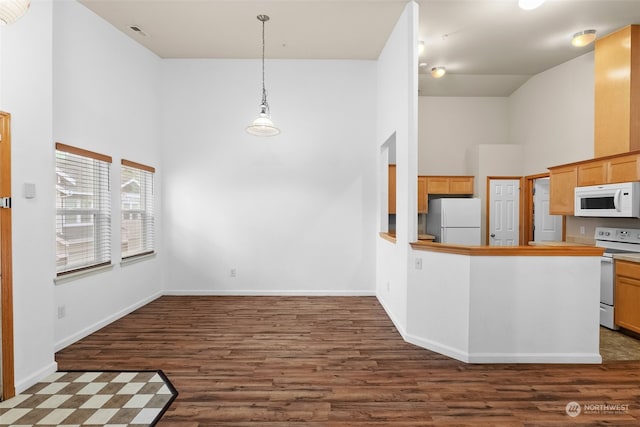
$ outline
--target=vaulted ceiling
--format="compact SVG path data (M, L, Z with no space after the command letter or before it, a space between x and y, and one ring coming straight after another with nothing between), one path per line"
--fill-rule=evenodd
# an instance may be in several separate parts
M260 13L272 17L266 25L266 57L293 59L376 59L407 2L403 0L107 0L79 0L85 5L119 29L163 58L259 58L261 53L261 24L255 17ZM593 50L593 45L577 49L569 44L571 35L585 29L596 29L599 37L630 24L640 24L640 0L548 0L536 10L525 11L519 8L516 0L420 0L419 38L425 42L425 52L420 56L419 83L420 95L451 96L507 96L533 75ZM442 79L433 79L428 72L433 66L445 66L448 72ZM130 26L137 26L141 31L132 31Z

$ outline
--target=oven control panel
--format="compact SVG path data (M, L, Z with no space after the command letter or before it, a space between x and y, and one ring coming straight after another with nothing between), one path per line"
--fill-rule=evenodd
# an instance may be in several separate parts
M594 237L596 241L600 240L604 241L621 242L625 242L635 244L640 244L640 229L613 228L607 227L597 227L595 233Z

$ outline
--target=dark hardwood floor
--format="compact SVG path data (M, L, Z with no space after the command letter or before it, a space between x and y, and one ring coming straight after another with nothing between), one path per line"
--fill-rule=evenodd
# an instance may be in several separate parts
M163 297L57 353L56 358L60 370L82 369L162 369L180 393L158 426L306 426L495 426L640 425L640 362L614 362L596 365L468 365L404 342L374 297ZM573 401L583 404L581 414L573 418L565 413L566 404ZM606 408L586 405L614 404L619 406Z

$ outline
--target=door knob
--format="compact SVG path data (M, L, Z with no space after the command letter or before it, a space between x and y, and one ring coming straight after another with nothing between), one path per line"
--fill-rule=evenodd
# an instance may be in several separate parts
M493 233L491 234L490 235L491 238L495 238L495 234Z

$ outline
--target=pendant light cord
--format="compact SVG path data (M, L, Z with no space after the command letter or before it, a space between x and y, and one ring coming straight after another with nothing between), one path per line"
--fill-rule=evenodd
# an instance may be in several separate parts
M262 24L262 103L266 108L266 113L269 114L269 108L266 95L265 82L265 20L261 20Z

